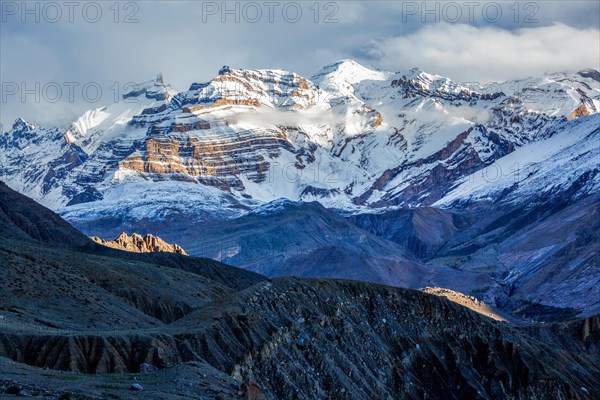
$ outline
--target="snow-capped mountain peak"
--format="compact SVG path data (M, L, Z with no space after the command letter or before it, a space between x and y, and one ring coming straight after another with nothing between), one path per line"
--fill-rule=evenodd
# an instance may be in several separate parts
M12 126L11 130L14 131L30 131L35 129L35 125L31 123L28 122L22 118L18 117L15 121Z
M327 81L331 82L338 81L342 81L352 85L366 80L384 80L389 76L389 72L384 72L370 69L360 64L352 59L345 59L325 67L312 76L311 80L315 82L323 82Z

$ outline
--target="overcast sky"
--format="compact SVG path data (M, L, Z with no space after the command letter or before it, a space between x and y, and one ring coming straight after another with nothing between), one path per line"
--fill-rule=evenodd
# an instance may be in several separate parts
M137 1L131 2L83 2L15 2L2 0L2 16L0 32L0 79L2 86L0 120L6 131L17 116L45 125L66 125L87 109L109 104L127 82L151 80L161 71L166 81L177 89L187 89L192 82L207 81L224 65L242 68L282 68L309 77L323 66L345 58L353 58L366 66L394 71L416 67L464 82L490 82L532 76L555 71L575 71L585 68L600 69L600 2L520 2L432 2L423 7L423 2L377 1L301 2L274 1L236 2ZM95 87L102 88L102 96L96 100ZM23 89L32 91L24 96Z

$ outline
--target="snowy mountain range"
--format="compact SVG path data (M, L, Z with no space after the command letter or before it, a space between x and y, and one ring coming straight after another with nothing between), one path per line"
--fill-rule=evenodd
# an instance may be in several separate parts
M87 111L66 130L40 127L20 119L2 138L1 179L56 210L95 200L101 206L118 197L120 204L136 204L141 196L152 196L158 201L175 188L191 200L204 199L218 207L254 206L280 198L301 201L318 201L325 205L347 209L362 207L377 208L398 205L418 206L450 201L443 198L466 176L480 170L526 144L550 138L558 132L569 130L569 120L596 113L600 110L599 72L590 70L572 74L551 74L541 78L466 88L445 78L415 69L393 73L370 70L349 59L324 68L310 79L282 70L237 70L224 67L211 82L192 84L188 91L177 92L160 80L148 82L123 96L123 102ZM484 170L488 181L515 178L515 170ZM123 197L122 188L127 188L128 195Z
M573 73L555 73L535 78L486 85L464 84L416 69L388 72L369 69L349 59L325 67L309 78L284 70L245 70L223 67L215 78L178 92L160 78L141 84L115 104L89 110L66 129L42 127L20 119L0 137L0 180L56 211L85 233L111 238L123 231L155 234L183 246L190 254L212 257L270 275L294 275L348 277L408 286L441 285L466 292L478 290L501 302L512 296L522 280L548 265L548 260L569 245L593 246L566 258L572 268L589 268L569 288L582 292L585 299L599 298L597 289L589 289L590 276L600 279L595 239L583 243L575 233L581 226L574 222L568 226L571 238L546 237L529 250L507 259L517 234L542 229L539 225L574 206L580 222L595 212L600 186L600 72L591 69ZM576 309L600 308L598 301L587 300ZM534 301L556 305L561 301L540 295ZM403 234L396 234L393 221L404 221ZM307 223L320 227L313 234L304 235ZM515 228L516 216L534 215ZM289 224L287 237L281 237L282 220ZM339 251L346 256L324 260ZM500 255L498 247L512 246ZM526 238L517 245L527 247ZM537 293L533 288L524 298Z

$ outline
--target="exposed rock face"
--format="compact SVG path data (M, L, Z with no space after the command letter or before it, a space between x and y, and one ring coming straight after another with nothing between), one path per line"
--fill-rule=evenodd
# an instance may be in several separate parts
M582 117L587 116L591 114L587 107L585 103L582 102L582 104L571 112L571 114L569 114L569 118L573 119Z
M92 240L102 245L117 249L133 252L145 253L154 252L167 252L187 255L183 248L176 244L170 244L161 239L150 234L143 236L134 233L130 237L127 233L123 232L116 239L109 241L96 237L91 237Z
M449 300L454 302L488 317L498 321L507 321L506 317L492 307L473 296L468 296L462 293L443 288L436 288L429 287L421 289L421 290L426 293L446 298Z

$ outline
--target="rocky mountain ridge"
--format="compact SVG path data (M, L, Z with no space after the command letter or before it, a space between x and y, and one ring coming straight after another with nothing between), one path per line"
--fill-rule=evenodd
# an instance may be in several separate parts
M168 252L187 255L183 248L176 244L171 244L166 242L159 237L154 236L151 234L147 234L143 236L135 233L130 236L124 232L113 240L109 241L96 237L90 237L93 241L102 245L117 249L133 252L147 253L150 252Z

